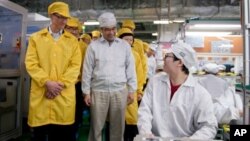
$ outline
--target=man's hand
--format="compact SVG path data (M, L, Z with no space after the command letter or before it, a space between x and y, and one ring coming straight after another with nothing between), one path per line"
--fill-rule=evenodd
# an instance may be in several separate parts
M49 99L54 99L55 97L53 94L47 91L46 90L45 97Z
M137 96L137 101L141 101L143 95L140 93L138 93Z
M64 85L62 83L53 81L47 81L45 84L45 85L47 89L47 91L45 95L47 98L52 99L56 97L56 96L60 94L64 87Z
M87 106L90 106L91 104L91 98L90 94L88 94L84 96L84 101Z
M134 99L134 94L133 93L129 93L127 99L127 104L129 105L133 103Z

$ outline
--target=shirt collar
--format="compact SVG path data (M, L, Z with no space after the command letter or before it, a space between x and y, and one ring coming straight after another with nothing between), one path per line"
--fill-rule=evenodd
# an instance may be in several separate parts
M101 37L100 40L102 42L109 42L103 37ZM115 42L119 42L119 40L116 36L114 40Z
M49 25L48 30L51 35L62 35L63 31L63 29L62 29L58 32L57 33L53 33L50 26Z

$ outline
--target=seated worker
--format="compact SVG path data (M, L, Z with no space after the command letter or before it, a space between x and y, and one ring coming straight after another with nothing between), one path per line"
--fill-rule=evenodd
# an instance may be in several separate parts
M206 75L199 80L199 83L209 92L212 97L214 104L214 109L215 115L219 124L226 124L230 123L231 120L240 120L243 114L243 106L242 101L239 95L235 93L235 88L229 84L226 80L223 79L218 76L217 75L220 69L220 66L214 63L206 63L203 68L206 73Z
M171 48L164 58L164 71L168 74L156 75L151 79L150 79L141 102L138 113L138 126L139 134L146 136L156 136L174 138L203 139L201 140L212 139L215 137L217 130L217 121L214 115L212 98L208 92L193 78L192 74L189 74L189 69L196 64L196 54L192 47L180 41L178 43L174 43Z

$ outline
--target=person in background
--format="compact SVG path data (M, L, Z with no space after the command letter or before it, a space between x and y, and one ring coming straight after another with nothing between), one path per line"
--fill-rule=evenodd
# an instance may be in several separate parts
M147 68L148 66L147 71L148 69L147 73L147 77L146 82L143 87L143 89L144 91L146 87L149 79L150 78L156 73L156 60L154 55L155 55L156 48L155 44L150 44L149 47L148 51L146 52L147 62Z
M135 38L134 37L134 41L132 47L133 45L133 48L140 56L142 63L143 70L144 84L146 83L147 75L148 70L146 69L148 68L147 65L147 59L145 55L143 44L143 41L139 39ZM125 19L127 20L123 20L122 24L122 28L127 28L131 30L133 33L136 27L134 22L130 19Z
M78 25L79 21L78 19L74 17L69 17L71 18L68 18L66 25L64 29L72 34L78 39L79 35Z
M83 23L81 23L81 22L78 18L78 31L79 35L78 38L80 38L80 37L83 33Z
M83 99L81 88L81 73L80 73L78 77L77 81L75 85L76 93L76 105L75 120L74 127L75 125L75 130L76 138L78 135L78 130L81 125L83 120L82 113L84 108L84 104ZM65 30L69 32L75 36L77 39L79 36L79 20L77 18L71 17L67 20L67 23L65 27ZM84 64L83 63L83 58L84 58L87 47L87 44L85 43L79 38L78 41L82 59L81 60L81 64ZM80 72L83 72L82 71L82 65L81 66Z
M135 62L136 73L137 81L137 90L134 95L134 102L127 106L126 111L125 120L125 124L124 141L133 141L134 137L138 134L137 124L138 118L138 100L141 99L142 95L143 83L144 80L142 72L142 66L139 54L135 51L134 50L132 45L133 43L133 34L131 30L127 28L122 28L120 29L119 30L117 36L122 39L129 43L129 44L132 48L132 51Z
M156 64L156 72L155 70L156 74L160 74L165 73L164 70L164 61L158 61Z
M214 139L217 129L217 121L214 115L213 108L213 103L211 97L207 91L193 78L192 74L189 74L189 68L196 65L196 53L190 45L189 45L180 41L173 44L170 51L165 55L164 62L164 70L167 74L157 75L150 79L141 102L138 113L138 124L139 134L146 136L156 136L174 138L201 139L200 140Z
M125 115L126 105L132 103L134 99L134 94L137 89L137 83L136 78L135 65L130 45L122 39L116 38L116 19L113 13L106 12L106 13L101 14L98 20L100 24L100 29L102 33L102 37L94 41L92 41L88 47L84 62L83 68L82 85L82 91L85 96L84 100L87 105L90 106L90 114L91 118L89 138L87 139L90 141L102 141L102 131L107 117L110 124L110 141L122 141L123 137L125 121Z
M145 54L147 54L148 66L147 80L153 76L155 74L156 70L156 64L157 66L156 61L156 60L154 56L156 51L156 45L154 44L150 44L149 47L149 49L147 53Z
M93 41L99 39L101 36L101 32L97 30L95 30L91 32L92 36L92 39Z
M89 34L85 33L81 35L80 38L80 39L88 45L90 44L91 40L91 36Z
M54 2L48 6L48 13L51 20L49 27L43 29L31 35L29 42L25 60L26 69L32 79L31 81L30 100L29 107L28 124L33 130L33 136L35 141L53 141L57 140L66 141L75 141L75 137L73 124L75 120L75 84L80 73L81 61L81 55L77 39L70 33L64 30L68 18L70 17L68 5L62 2Z
M229 124L231 120L241 120L241 119L243 115L243 106L242 101L239 95L235 93L235 87L230 85L227 81L223 79L218 76L217 75L220 69L220 66L214 63L206 63L203 68L206 73L199 81L200 84L205 88L206 88L212 97L214 103L214 107L215 115L219 124Z

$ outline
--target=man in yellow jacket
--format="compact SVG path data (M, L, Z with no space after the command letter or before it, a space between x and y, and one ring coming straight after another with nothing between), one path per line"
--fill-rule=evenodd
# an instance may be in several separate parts
M69 9L67 4L62 2L53 2L48 8L48 13L51 19L51 23L50 26L35 33L29 38L29 43L25 60L26 68L32 79L31 84L30 97L28 121L28 125L33 128L34 138L35 141L53 141L57 140L66 141L75 141L75 136L73 126L75 115L75 84L80 72L81 60L81 54L77 40L73 35L68 32L63 30L69 17Z
M138 118L138 101L137 103L138 96L142 95L143 84L144 80L142 70L143 72L141 59L138 53L138 52L135 51L133 46L132 45L134 41L134 35L130 29L126 28L121 28L120 30L119 28L118 34L117 36L122 39L129 43L129 44L132 48L132 51L135 63L136 74L137 80L137 90L134 95L134 100L132 104L127 105L125 117L125 126L124 137L124 141L133 141L134 137L138 134L137 124Z
M141 59L143 72L142 71L143 75L144 81L143 83L145 84L146 83L147 75L147 59L145 55L143 44L143 41L139 39L135 38L134 37L134 41L132 47L133 45L133 50L135 50L139 55ZM131 30L132 32L133 33L136 27L134 22L132 20L128 19L124 20L123 20L122 24L122 28L127 28ZM141 96L137 97L139 98L138 100L140 101L141 100Z
M76 104L75 117L75 121L74 126L76 136L78 133L79 126L81 125L82 121L82 113L84 108L84 104L83 99L81 88L81 70L79 76L75 85L76 93ZM75 36L77 38L78 38L79 47L81 51L81 64L83 64L83 58L84 58L87 47L87 44L80 39L79 32L80 34L79 25L80 22L79 22L78 18L72 17L70 17L67 21L67 23L65 27L65 30L69 32Z

